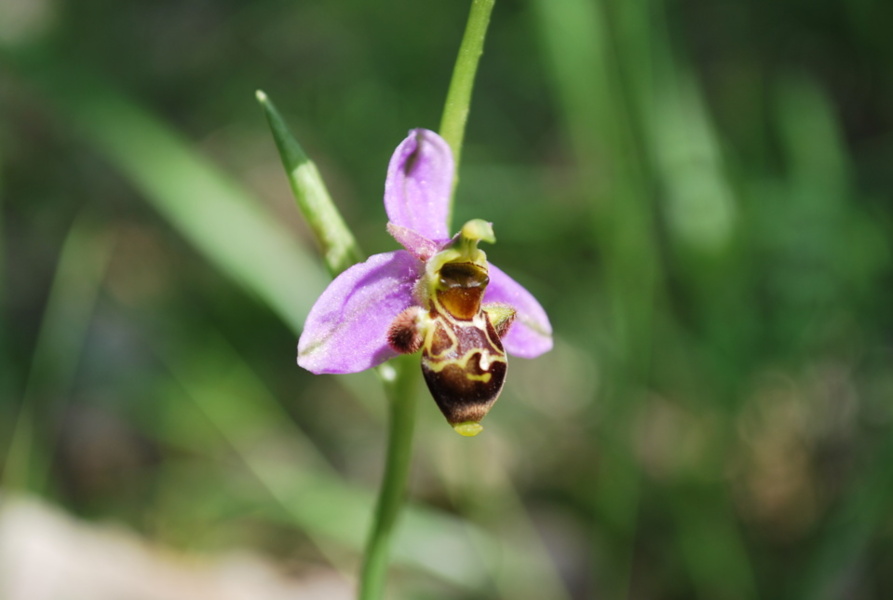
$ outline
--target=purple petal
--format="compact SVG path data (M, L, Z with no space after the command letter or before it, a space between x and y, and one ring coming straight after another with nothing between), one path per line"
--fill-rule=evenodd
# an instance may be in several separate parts
M364 262L353 266L342 273L328 286L309 313L298 346L298 365L314 373L351 373L370 369L397 354L388 346L387 331L394 318L405 309L414 304L413 288L424 269L424 264L407 252L403 250L374 255Z
M485 303L495 302L511 305L517 311L515 321L502 341L507 353L524 358L534 358L552 349L552 328L545 311L535 298L522 286L491 263L489 267L490 280L483 299Z
M446 226L454 175L454 159L449 145L437 134L430 130L414 129L395 151L390 162L385 187L384 202L389 221L394 224L411 230L431 240L442 240L450 237Z

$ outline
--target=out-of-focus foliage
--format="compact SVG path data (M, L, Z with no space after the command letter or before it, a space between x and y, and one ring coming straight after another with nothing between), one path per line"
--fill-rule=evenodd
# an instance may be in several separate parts
M893 593L893 315L891 247L893 236L893 5L880 2L625 2L618 0L503 0L496 5L470 117L456 204L456 223L478 216L494 222L499 243L487 253L543 301L556 331L556 350L536 361L513 360L505 392L478 439L456 437L427 399L420 403L411 511L401 525L396 586L401 598L889 598ZM87 519L123 522L153 541L191 553L253 547L298 573L323 565L354 572L381 467L383 397L372 376L314 377L293 365L297 329L327 280L306 227L300 222L254 91L262 87L285 114L367 253L391 250L381 203L386 161L410 127L436 127L468 8L462 2L229 2L3 0L0 13L0 452L4 488L30 490Z

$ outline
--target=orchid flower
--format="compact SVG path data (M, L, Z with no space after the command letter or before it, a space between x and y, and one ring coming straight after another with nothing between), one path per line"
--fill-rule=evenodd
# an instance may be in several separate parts
M354 373L374 367L399 354L422 350L422 370L431 393L449 423L462 435L476 435L482 428L479 424L499 395L506 375L506 354L533 359L552 348L551 326L543 308L525 288L487 261L485 253L476 247L479 241L495 242L491 224L478 219L467 222L456 236L450 237L446 223L455 172L453 155L447 142L430 130L416 129L398 146L389 163L383 203L389 220L388 231L405 249L375 255L337 275L311 309L298 344L298 365L314 373Z

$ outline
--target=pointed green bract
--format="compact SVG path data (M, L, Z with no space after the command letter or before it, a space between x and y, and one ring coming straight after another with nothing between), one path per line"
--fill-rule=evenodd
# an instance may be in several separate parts
M327 268L333 276L343 271L353 264L363 261L364 257L355 239L335 206L315 165L307 156L298 142L290 132L284 120L272 102L263 91L257 91L256 96L265 114L293 192L302 215L310 226L322 249Z

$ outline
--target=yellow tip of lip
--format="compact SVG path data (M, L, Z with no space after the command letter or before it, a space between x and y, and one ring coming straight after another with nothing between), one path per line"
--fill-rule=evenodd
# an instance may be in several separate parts
M483 426L479 422L467 421L453 425L454 430L461 435L467 437L473 437L479 434L483 430Z

